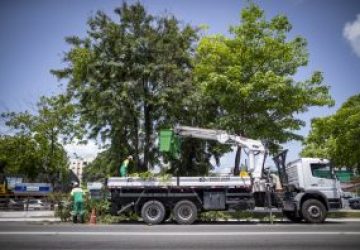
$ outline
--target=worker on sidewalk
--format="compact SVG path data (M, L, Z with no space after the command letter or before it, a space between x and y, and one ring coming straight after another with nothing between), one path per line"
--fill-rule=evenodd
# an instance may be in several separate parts
M78 219L78 216L80 216L80 221L83 222L84 208L84 192L77 182L76 181L73 185L73 188L71 192L71 196L73 201L73 209L72 213L73 217L73 222L76 223L77 223Z
M129 162L133 160L133 157L132 156L128 156L122 163L119 170L120 176L121 177L127 177L128 173L128 168Z

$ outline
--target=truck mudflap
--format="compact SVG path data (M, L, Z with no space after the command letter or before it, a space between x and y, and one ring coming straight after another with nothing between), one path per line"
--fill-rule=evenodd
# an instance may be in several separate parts
M285 211L296 211L297 209L297 203L293 201L289 200L284 200L282 204L282 210Z

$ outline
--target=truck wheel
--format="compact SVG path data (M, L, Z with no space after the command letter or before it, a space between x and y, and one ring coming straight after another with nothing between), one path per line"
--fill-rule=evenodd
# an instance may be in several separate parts
M283 215L288 219L293 222L297 222L295 223L301 222L303 218L300 216L296 216L295 212L291 211L283 211Z
M161 223L164 219L166 210L165 209L164 205L160 202L156 200L152 200L148 201L142 206L141 215L145 223L150 224L157 224Z
M173 210L173 216L177 223L182 224L192 224L197 218L197 209L196 205L192 202L188 200L182 200L178 202L177 202Z
M308 199L302 204L302 208L301 211L304 218L306 222L313 223L321 223L325 221L327 211L323 203L318 200L314 199Z

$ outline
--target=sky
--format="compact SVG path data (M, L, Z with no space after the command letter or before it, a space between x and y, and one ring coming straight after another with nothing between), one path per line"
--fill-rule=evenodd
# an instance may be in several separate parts
M53 95L62 92L65 86L60 86L56 78L50 74L50 69L59 69L65 66L62 60L63 55L69 48L64 39L66 36L77 35L81 37L86 36L87 21L97 10L101 10L112 16L115 8L121 5L123 1L101 0L1 0L0 5L0 113L6 111L15 111L34 110L38 98L43 95ZM310 108L308 112L298 116L306 122L306 127L297 132L305 137L309 133L311 118L327 116L334 113L346 99L355 94L360 93L360 1L354 0L329 0L325 1L317 0L269 0L265 1L255 0L264 10L268 19L278 14L283 14L287 16L294 27L290 33L290 38L300 35L307 39L310 63L305 67L300 69L294 78L298 80L306 80L315 69L324 72L325 82L331 87L330 92L336 103L334 107ZM142 2L150 14L159 15L169 13L173 14L184 23L189 23L194 26L206 24L210 27L206 34L221 34L228 35L228 26L239 24L239 16L241 10L249 1L237 0L143 0ZM95 153L98 147L91 142L89 145L80 147L74 145L66 146L71 155L75 152L79 155L87 156ZM290 142L283 146L289 149L288 159L296 159L301 149L301 142ZM233 164L233 155L228 155L222 159L222 164L229 165ZM0 132L5 133L4 128L0 128ZM135 1L125 1L131 3Z

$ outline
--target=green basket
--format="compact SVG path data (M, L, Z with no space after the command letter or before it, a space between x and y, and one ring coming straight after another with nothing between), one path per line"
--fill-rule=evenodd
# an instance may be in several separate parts
M172 131L174 130L165 129L160 131L159 136L159 148L160 152L165 153L166 153L172 158L179 159L180 155L181 141L179 137Z
M170 152L172 148L172 142L173 136L174 134L172 130L161 130L160 133L159 144L160 152Z

